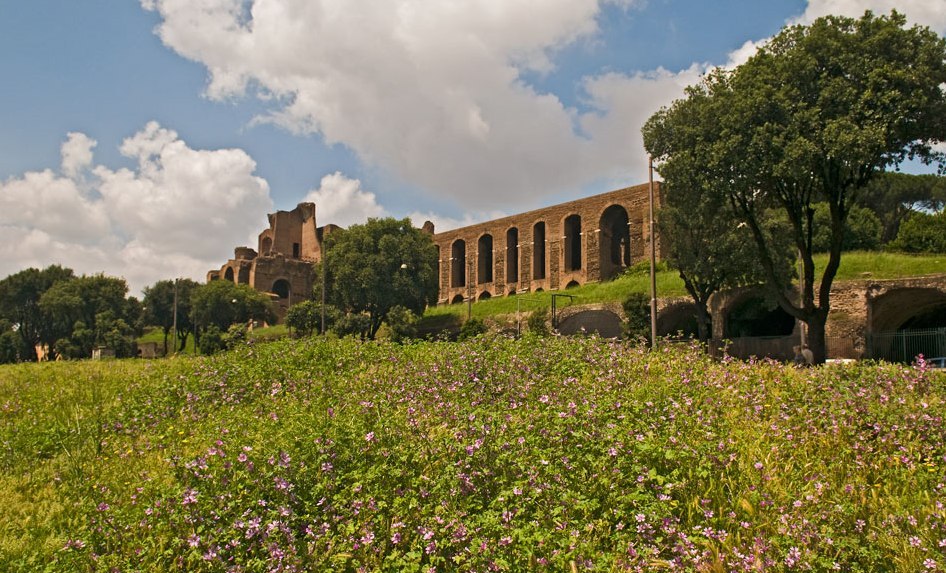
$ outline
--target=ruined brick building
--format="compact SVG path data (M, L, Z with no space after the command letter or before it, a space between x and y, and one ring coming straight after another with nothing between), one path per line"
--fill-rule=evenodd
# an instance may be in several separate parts
M436 234L432 237L438 249L440 286L438 304L453 303L472 297L477 300L528 291L556 290L610 279L626 267L645 258L649 239L649 185L643 184Z
M282 318L290 305L311 298L315 272L312 264L321 260L324 235L339 227L332 225L318 227L316 223L316 206L312 203L301 203L291 211L279 211L268 215L269 228L260 233L258 239L258 251L248 247L237 247L234 251L234 258L227 261L220 269L208 272L206 280L227 280L239 284L246 284L259 291L270 294L275 303L278 317Z

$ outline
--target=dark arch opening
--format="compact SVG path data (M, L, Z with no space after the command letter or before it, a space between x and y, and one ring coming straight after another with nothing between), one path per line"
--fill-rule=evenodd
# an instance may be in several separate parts
M675 339L693 339L698 338L698 326L696 312L696 306L692 303L679 303L671 306L658 313L657 326L657 335ZM708 333L712 333L712 328L710 324Z
M484 291L479 295L478 300L482 301L490 299L492 295L488 291Z
M461 239L454 242L451 249L451 287L456 288L466 286L466 248L465 241Z
M489 234L485 234L479 238L477 245L477 284L484 284L493 282L493 237Z
M506 283L516 283L519 279L519 237L518 228L514 227L507 231L506 236Z
M581 286L579 282L574 280L572 280L565 286L565 290L575 288Z
M270 237L264 237L261 242L261 254L266 255L272 254L271 253L273 241Z
M565 219L563 227L564 243L564 265L566 271L571 271L580 270L582 266L581 237L581 217L578 215L571 215Z
M442 263L441 258L442 254L442 250L440 245L435 245L436 249L436 274L438 287L438 291L443 289L441 270L441 265Z
M515 296L517 292L516 289L511 289L507 291L507 296Z
M224 279L230 282L234 282L234 272L232 268L231 267L227 267L224 273Z
M461 294L456 294L451 301L451 304L456 304L464 302L464 296Z
M291 289L290 283L285 279L278 279L273 285L271 291L275 294L281 299L287 299L290 297Z
M876 333L925 329L946 328L946 293L934 288L904 288L891 290L870 302L870 331Z
M793 333L795 326L795 319L781 308L777 303L768 301L763 295L749 295L740 302L736 303L728 313L726 325L726 333L729 338L752 337L766 337L787 336Z
M533 280L541 280L546 278L546 226L544 222L539 222L534 225L533 230Z
M601 280L608 280L614 277L630 264L630 245L629 218L626 209L619 205L611 205L602 214L599 225L600 230L599 245L599 260Z

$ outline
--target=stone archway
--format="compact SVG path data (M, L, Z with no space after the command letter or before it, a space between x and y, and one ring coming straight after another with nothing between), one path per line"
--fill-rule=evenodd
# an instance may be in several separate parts
M606 309L592 310L583 310L570 315L559 322L558 330L562 335L595 334L605 338L619 338L622 334L622 320L616 313Z
M622 205L610 205L602 214L599 223L600 232L599 243L599 256L600 280L605 281L613 278L617 275L626 267L630 265L630 241L629 218L627 211Z
M658 336L676 339L698 339L698 330L696 306L693 302L680 302L672 305L658 312L657 321L657 332Z

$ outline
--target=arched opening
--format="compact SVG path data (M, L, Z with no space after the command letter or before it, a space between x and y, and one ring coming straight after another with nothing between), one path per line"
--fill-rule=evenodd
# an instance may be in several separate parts
M507 291L507 296L515 296L517 292L516 289L511 289Z
M493 282L493 237L489 234L485 234L479 238L477 245L477 284L484 284Z
M464 302L464 296L461 294L456 294L451 300L451 304L456 304Z
M565 290L575 288L581 286L579 282L574 280L572 280L565 286Z
M657 324L657 332L659 336L675 339L693 339L698 338L698 325L696 311L696 306L692 303L679 303L671 306L658 313ZM712 333L711 324L708 329L708 333Z
M232 268L233 267L227 267L224 273L224 278L225 280L230 282L234 282L234 272Z
M519 237L518 228L514 227L507 231L506 236L506 283L516 283L519 279Z
M486 291L484 291L479 295L478 300L480 301L487 300L491 298L491 296L490 292Z
M595 334L605 338L619 338L622 333L621 317L609 310L585 310L569 316L561 321L558 326L558 330L562 335Z
M788 336L793 333L796 322L794 318L783 310L776 302L767 300L763 295L749 295L735 304L728 313L726 324L726 334L729 338L752 337L769 337Z
M540 287L535 289L535 293L545 292L544 291L544 289Z
M442 282L441 267L441 261L442 251L440 245L435 245L436 249L436 274L438 286L438 291L442 290L443 286Z
M539 222L534 225L533 230L533 280L542 280L546 278L546 226L544 222Z
M564 265L566 271L571 271L580 270L582 266L581 237L581 217L578 215L571 215L565 219L563 227L564 243Z
M611 205L603 213L600 220L599 257L601 280L608 280L614 277L630 264L630 247L629 218L626 209L619 205Z
M454 242L451 251L451 287L454 288L466 286L466 248L465 241L461 239Z
M899 362L913 362L921 353L925 358L946 357L946 292L935 288L902 288L892 290L869 302L869 312L868 355L873 358Z
M262 255L267 255L271 254L273 241L271 237L264 237L261 242L260 246Z
M279 279L272 284L271 292L277 295L281 299L289 299L291 292L291 287L289 282L285 279Z

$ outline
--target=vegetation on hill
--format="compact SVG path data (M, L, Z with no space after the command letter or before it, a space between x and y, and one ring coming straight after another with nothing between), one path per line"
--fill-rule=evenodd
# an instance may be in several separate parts
M406 570L507 571L546 570L899 571L940 570L946 563L941 545L946 526L941 508L946 501L946 377L920 368L868 365L798 370L773 363L713 362L700 352L670 345L655 352L593 338L477 338L465 343L386 344L319 338L250 345L210 358L10 365L0 368L0 504L0 569L7 571L137 571Z

